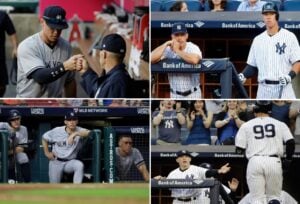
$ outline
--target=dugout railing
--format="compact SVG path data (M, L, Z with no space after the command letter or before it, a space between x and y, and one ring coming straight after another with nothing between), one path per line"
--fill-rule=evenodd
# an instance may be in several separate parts
M152 203L161 204L166 202L162 201L160 197L156 195L157 199L154 199L153 190L154 189L159 189L157 190L164 189L168 189L170 190L176 188L210 188L209 194L210 200L210 204L219 204L220 186L221 185L219 181L214 179L207 179L203 180L197 179L192 180L184 179L160 179L162 180L151 179L151 184L152 192L151 197ZM196 199L195 202L191 201L188 203L197 203ZM170 201L172 200L171 198Z
M5 183L7 183L8 179L8 139L9 133L5 130L0 130L0 162L1 160L0 167L0 182Z
M221 89L220 97L224 99L225 98L232 98L232 85L233 83L237 92L238 92L239 98L248 98L248 95L243 85L238 78L238 74L233 64L229 60L228 58L212 58L206 59L201 60L201 63L195 65L187 63L182 60L178 59L164 59L157 63L151 65L151 72L154 74L168 74L168 73L187 74L205 73L206 74L211 73L220 75L219 81ZM201 85L199 86L203 89L205 82L200 81ZM155 89L159 94L160 90L159 84L155 85L159 87ZM206 90L202 90L203 93ZM180 81L177 82L180 83Z
M104 174L105 176L104 181L106 181L110 183L114 183L120 180L117 179L115 166L116 160L115 149L117 145L118 135L123 134L127 134L132 136L133 137L139 135L146 136L147 138L146 139L148 142L145 152L141 150L141 147L137 147L141 152L143 156L146 163L149 164L149 127L147 126L113 126L109 127L105 127L103 130L103 137L104 143L103 141L104 147L103 146L104 153L103 163L104 169ZM147 169L148 168L150 167L147 165Z

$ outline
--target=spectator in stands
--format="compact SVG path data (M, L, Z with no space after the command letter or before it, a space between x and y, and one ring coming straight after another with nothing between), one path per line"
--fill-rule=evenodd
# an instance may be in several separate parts
M132 138L130 135L122 135L119 137L118 146L115 150L116 152L116 165L117 177L121 180L128 180L128 175L133 165L137 168L146 182L150 181L149 180L149 174L144 160L142 155L138 149L133 147L132 146L133 143Z
M265 1L255 0L244 0L239 6L237 10L238 11L262 11L262 8L265 3L266 3Z
M83 88L88 94L90 97L97 98L123 98L130 97L131 86L131 78L125 67L127 66L123 62L126 52L126 43L122 36L115 34L109 34L104 37L100 45L96 45L95 49L99 50L99 60L100 68L99 72L102 72L101 76L99 77L96 72L89 68L86 60L82 59L78 60L77 67L81 67L80 71L82 78L81 84Z
M156 63L164 59L182 59L185 63L194 64L198 64L202 58L202 54L198 46L191 42L187 42L189 36L186 28L184 23L174 23L172 27L172 31L171 40L167 41L158 47L153 50L151 54L151 63ZM172 73L168 73L169 84L170 83L171 98L201 98L200 82L200 78L199 73L194 73L190 74L184 73L185 74Z
M16 169L14 168L19 168L15 165L17 164L20 166L21 176L22 174L23 181L27 183L31 181L31 176L29 158L26 151L28 146L28 134L27 127L21 125L21 114L18 110L14 109L13 109L9 111L9 113L8 122L0 122L0 129L2 129L6 130L10 133L9 138L11 148L10 149L8 153L9 159L9 171L8 169L9 176L8 174L9 179L13 179L14 181L17 179L18 175L16 175Z
M188 10L189 12L188 7L185 1L176 1L172 6L170 9L170 11L175 11L184 12L188 12Z
M293 126L295 128L291 129L293 130L295 142L296 144L300 144L300 102L298 99L296 102L296 100L292 102L290 112L290 117L295 120L295 122Z
M175 101L167 100L160 102L160 106L159 110L153 112L152 119L153 117L152 122L154 126L158 126L158 139L156 143L159 145L176 144L180 144L181 130L181 126L185 124L186 123L185 114L181 108L181 103L176 103L176 105L175 105ZM176 108L176 109L173 108L174 104Z
M0 10L0 97L3 97L5 93L6 89L6 85L8 84L8 75L6 65L5 45L5 34L6 32L9 36L12 46L12 57L17 57L17 49L18 43L17 38L16 31L12 22L10 18L6 12Z
M272 103L272 110L270 116L280 121L285 123L289 128L290 126L290 109L291 103L290 101L278 100L273 100Z
M210 127L213 119L213 115L212 112L207 111L204 100L198 100L196 101L192 101L186 118L187 118L187 126L190 131L190 132L186 141L185 144L193 144L206 145L210 145L211 143Z
M210 10L214 12L217 11L224 11L227 3L227 0L208 0Z
M88 99L87 104L87 106L92 107L98 107L99 105L99 101L96 99Z
M216 117L215 127L218 128L218 144L227 145L234 145L234 142L236 134L241 125L246 121L246 116L245 112L240 112L239 105L237 100L229 100L227 101L223 111L219 113Z

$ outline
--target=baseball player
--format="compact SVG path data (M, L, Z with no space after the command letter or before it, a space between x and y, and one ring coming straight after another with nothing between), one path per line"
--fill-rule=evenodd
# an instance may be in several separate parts
M76 159L77 155L79 151L82 146L82 142L81 138L89 135L90 131L84 128L77 126L78 122L78 119L74 112L70 112L65 115L65 121L64 119L65 126L57 127L43 134L42 144L43 146L45 156L49 159L49 177L50 183L60 183L62 178L63 172L70 173L74 173L73 183L82 183L83 178L84 174L84 166L82 162ZM52 144L52 151L50 152L48 148L48 144Z
M248 57L246 68L239 75L241 81L244 82L250 77L258 73L258 84L257 99L265 98L270 99L284 98L289 99L296 99L295 94L291 82L298 72L300 68L300 49L298 41L295 35L291 32L283 28L279 27L278 23L279 15L278 9L275 3L271 2L267 2L263 7L262 12L264 22L266 26L266 31L255 37L252 43Z
M184 23L173 23L171 39L158 47L151 52L151 63L156 63L161 60L165 58L172 59L182 59L187 63L194 64L198 64L202 58L202 54L199 47L195 44L191 42L187 42L188 37L188 33ZM199 73L190 74L184 73L168 73L169 84L170 83L171 98L201 98L200 82L200 78Z
M291 160L293 154L295 149L295 143L292 135L287 125L269 116L269 112L271 111L272 105L270 101L257 101L254 108L255 118L243 124L240 128L235 138L236 151L241 154L245 152L248 159L247 173L247 182L249 189L252 204L263 204L273 200L279 200L282 187L282 170L281 157L283 157L283 141L286 145L286 159Z
M181 126L185 124L186 122L185 114L181 108L181 104L180 102L176 102L176 109L175 111L173 107L175 103L175 101L167 100L165 100L160 102L160 110L158 111L154 111L153 114L153 124L154 126L158 126L158 130L159 136L157 142L157 144L161 145L172 144L180 144L181 130Z
M144 160L142 155L138 149L132 147L132 143L133 143L132 139L130 135L122 135L119 137L118 148L117 146L115 150L116 152L116 164L117 174L120 180L126 180L132 166L135 165L143 177L145 181L149 182L149 174Z
M176 161L179 165L179 168L174 169L176 170L171 171L167 177L167 179L205 179L209 177L215 177L219 175L220 174L225 174L230 171L230 168L228 163L223 166L219 169L214 169L210 170L190 164L192 157L190 153L186 150L182 150L178 152L177 151L177 156ZM184 204L201 203L200 196L199 198L200 193L199 189L193 188L195 189L179 189L175 188L170 191L172 191L171 195L174 199L172 204ZM165 178L163 177L159 175L153 178L159 180Z
M66 14L65 10L61 7L57 6L49 6L44 11L43 16L40 20L42 28L42 31L27 38L21 42L18 48L18 62L17 85L17 97L28 98L40 98L53 97L57 98L63 96L63 86L64 88L64 95L67 97L72 97L76 96L76 83L74 77L74 72L70 72L77 68L76 65L77 60L83 56L81 55L75 55L71 57L71 46L67 41L60 37L62 30L68 28L68 25L65 18Z
M280 203L275 203L275 201L271 201L267 204L298 204L298 203L291 195L284 191L281 191L279 202L280 200ZM251 197L249 193L238 203L241 204L252 204L251 201Z
M28 156L25 151L26 151L26 147L25 146L28 142L28 132L26 127L22 125L21 124L21 115L19 111L15 109L13 109L9 111L9 115L8 122L0 122L0 129L4 129L8 130L11 134L9 139L12 145L13 149L9 151L10 160L11 163L9 171L9 178L16 180L16 179L18 175L14 175L17 173L15 167L16 169L15 163L13 162L17 162L20 166L20 169L22 177L25 183L26 182L30 182L31 180L31 176L29 160Z

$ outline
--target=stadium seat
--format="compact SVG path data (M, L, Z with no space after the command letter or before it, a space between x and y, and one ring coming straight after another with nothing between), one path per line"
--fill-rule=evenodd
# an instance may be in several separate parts
M199 0L187 0L185 1L188 7L188 10L191 11L200 11L201 9L201 4ZM169 11L170 9L176 1L177 0L167 0L163 3L163 7L164 11Z
M161 11L161 0L151 0L151 11Z
M300 11L300 2L297 0L286 0L285 2L284 0L283 6L283 10L286 11Z
M232 0L228 0L225 8L225 11L236 11L241 2L242 1Z

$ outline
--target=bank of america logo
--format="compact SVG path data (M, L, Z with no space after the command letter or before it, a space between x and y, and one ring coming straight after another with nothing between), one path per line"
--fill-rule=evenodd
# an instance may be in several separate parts
M261 22L259 22L255 24L259 27L262 28L265 26L265 23Z
M209 60L202 63L202 64L207 67L209 67L213 65L214 63L215 62Z
M195 26L199 28L203 26L205 23L201 21L198 21L193 24L197 25Z

